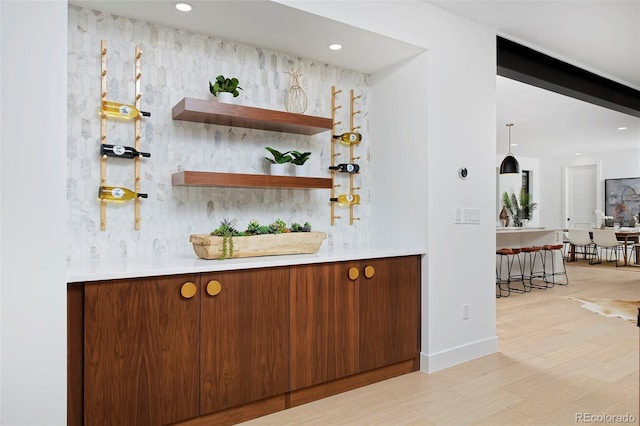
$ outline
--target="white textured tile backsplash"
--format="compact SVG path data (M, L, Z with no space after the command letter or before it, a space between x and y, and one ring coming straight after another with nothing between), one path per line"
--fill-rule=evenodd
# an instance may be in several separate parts
M192 254L189 234L211 232L223 218L236 219L240 229L252 219L267 224L279 217L288 223L309 221L315 230L328 232L329 240L324 243L337 245L366 243L369 213L369 117L370 90L366 74L212 37L78 7L69 6L68 108L68 260L78 260L94 258L123 259L153 255ZM236 100L239 104L284 111L285 96L293 80L286 70L301 67L300 84L308 96L307 115L331 117L331 85L343 90L337 99L337 120L349 124L349 89L361 96L355 104L362 113L355 117L364 141L356 149L362 173L354 177L363 201L354 210L360 220L349 226L348 209L336 209L344 218L330 226L329 190L248 189L171 186L171 175L180 170L193 170L267 174L266 145L281 150L311 151L310 175L327 177L330 163L330 132L305 136L172 120L172 107L184 97L215 100L209 92L208 83L220 74L238 77L243 90ZM132 104L134 97L135 46L142 48L142 109L153 114L142 120L141 151L150 152L152 157L141 160L141 192L148 193L150 198L141 200L141 228L134 230L134 203L107 204L107 230L100 231L100 205L97 194L100 178L100 120L98 112L100 101L100 40L107 40L107 99ZM134 162L109 158L107 162L107 184L134 188ZM106 143L134 146L134 127L132 123L108 121ZM348 176L337 176L341 193L348 188ZM348 148L339 146L340 162L348 160ZM340 124L335 133L349 130Z

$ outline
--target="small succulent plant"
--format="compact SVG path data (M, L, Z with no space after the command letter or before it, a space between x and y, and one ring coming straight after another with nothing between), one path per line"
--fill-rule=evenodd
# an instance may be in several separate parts
M291 226L291 232L310 232L311 230L311 225L309 222L305 222L303 226L298 223L292 223Z
M270 227L266 225L262 225L257 221L252 221L248 224L246 232L245 230L245 235L259 235L268 234L272 231Z
M222 74L216 77L215 84L209 81L210 87L210 91L213 95L217 97L217 94L221 92L227 92L232 93L234 97L239 96L239 90L243 90L239 85L239 80L236 78L225 78Z
M275 222L270 225L273 234L286 233L291 231L287 228L287 227L285 222L281 219L277 219Z
M233 237L244 235L235 229L235 220L230 220L225 218L220 221L220 226L210 233L211 235L223 237L222 246L222 254L219 259L224 259L228 256L233 257L234 251L234 246Z

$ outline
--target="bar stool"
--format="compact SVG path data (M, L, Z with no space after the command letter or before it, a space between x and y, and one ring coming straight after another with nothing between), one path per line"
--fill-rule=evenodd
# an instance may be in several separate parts
M564 244L559 244L555 245L545 245L542 247L543 253L543 261L545 273L544 280L548 287L552 287L556 284L561 285L568 285L569 283L568 276L566 270L564 254L563 252ZM556 252L559 255L562 262L562 270L556 270L555 265ZM551 270L550 273L547 269L548 262L547 258L548 253L551 257ZM565 277L556 282L556 277L561 277ZM552 280L548 280L550 276Z
M519 248L503 248L496 250L496 255L500 256L500 262L496 269L496 281L499 292L499 297L508 296L511 292L522 293L529 292L532 288L526 284L524 279L522 262L520 257L521 249ZM511 283L520 282L522 283L522 289L513 287ZM506 290L503 290L508 294L502 294L503 289L502 284L506 284ZM518 268L517 274L513 269L515 263ZM503 279L503 271L506 266L506 277Z
M543 246L530 246L521 248L523 255L523 263L526 268L528 265L528 275L523 270L523 279L528 279L530 288L546 289L548 287L545 281L545 275L544 260L542 252ZM533 283L534 278L541 278L545 285ZM536 270L536 266L538 266L538 270Z

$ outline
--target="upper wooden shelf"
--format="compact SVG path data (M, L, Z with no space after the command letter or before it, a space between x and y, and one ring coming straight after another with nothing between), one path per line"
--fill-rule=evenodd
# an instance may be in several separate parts
M173 107L172 114L174 120L188 121L265 130L307 135L312 135L333 129L332 119L328 118L305 115L232 104L223 103L212 100L203 100L188 98L184 98Z
M213 172L191 171L183 171L172 174L172 186L203 186L226 187L259 188L278 188L301 189L330 189L333 181L329 178L311 177L279 176L251 174L242 174Z

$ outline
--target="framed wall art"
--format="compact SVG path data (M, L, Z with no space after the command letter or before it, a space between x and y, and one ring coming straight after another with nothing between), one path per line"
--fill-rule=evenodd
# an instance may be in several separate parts
M605 179L605 214L614 218L607 221L606 226L611 226L615 223L620 223L621 226L635 226L635 221L633 216L640 217L640 177L627 178Z

